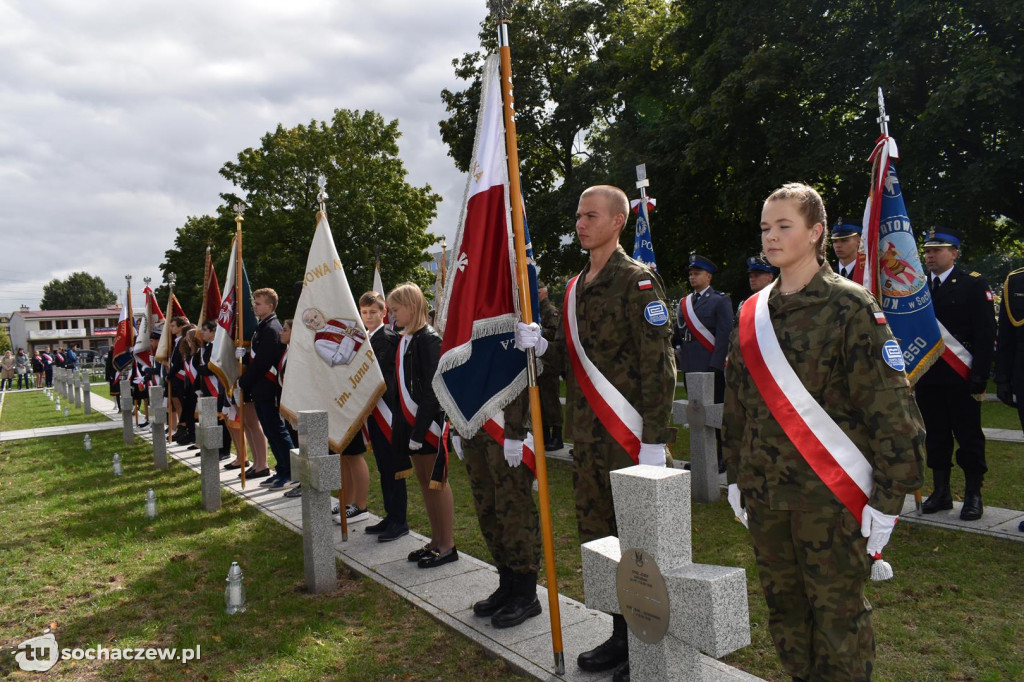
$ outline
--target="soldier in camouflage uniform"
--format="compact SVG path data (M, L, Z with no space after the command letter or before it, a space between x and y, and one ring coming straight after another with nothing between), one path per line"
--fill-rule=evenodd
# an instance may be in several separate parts
M783 270L768 297L770 320L785 358L811 396L853 442L872 466L873 488L862 518L856 518L814 471L774 417L752 376L738 338L745 320L733 331L725 378L727 382L723 420L723 446L728 475L730 501L739 518L748 520L761 583L770 612L769 627L784 670L796 680L870 680L874 665L874 639L864 587L872 568L867 548L876 537L866 518L878 511L890 533L907 494L921 487L924 428L899 357L885 360L884 348L896 343L876 302L865 289L834 273L824 259L824 210L816 191L803 185L787 185L768 198L762 216L762 234L768 259ZM791 264L798 251L803 255L801 263ZM754 313L752 299L743 311ZM871 538L865 541L864 529L871 528ZM741 511L740 493L747 509Z
M544 369L538 378L543 425L545 430L545 451L561 450L564 446L562 436L563 418L559 392L561 369L544 363ZM548 295L548 286L541 281L538 285L538 295L540 303L540 314L542 330L546 338L555 339L561 320L560 312Z
M649 267L629 257L617 242L629 211L627 198L619 188L600 186L587 189L580 198L577 214L577 233L582 247L590 252L590 260L578 277L574 289L578 335L583 349L596 368L641 415L643 423L639 457L640 464L666 465L665 444L674 440L674 430L669 425L675 386L676 367L671 341L672 334L662 281ZM636 464L629 453L612 437L583 393L579 367L569 367L566 372L566 434L573 440L574 484L578 530L581 543L617 534L609 472ZM628 675L626 623L621 614L613 614L613 637L593 650L579 655L578 665L586 671L600 671L620 666L617 676ZM522 347L534 344L548 366L565 367L569 343L566 332L568 306L563 305L563 321L552 344L524 338L527 325L520 325L516 340Z
M525 391L504 410L504 442L499 442L485 427L469 438L461 439L460 445L472 492L480 528L499 573L499 588L487 598L473 604L474 615L491 618L492 625L497 628L511 627L541 613L541 606L536 593L540 556L540 541L539 519L532 489L533 476L531 470L521 463L523 442L526 438L529 419L528 395ZM506 455L506 445L511 455Z

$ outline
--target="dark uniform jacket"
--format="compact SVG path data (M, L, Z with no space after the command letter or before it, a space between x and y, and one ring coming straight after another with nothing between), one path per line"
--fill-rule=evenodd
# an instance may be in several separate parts
M689 330L682 312L685 305L685 299L680 301L676 322L675 345L682 349L682 372L707 372L713 370L723 371L729 344L729 336L734 320L730 297L708 286L699 297L693 299L693 309L701 323L715 336L714 352L709 352L693 335Z
M933 294L933 303L937 319L972 354L973 362L969 377L972 383L983 386L990 376L993 357L996 328L991 292L985 279L977 272L970 273L955 265L944 281ZM920 378L916 385L920 389L930 386L964 386L965 382L946 362L940 359Z
M246 394L251 394L254 400L271 402L276 400L279 387L277 382L268 378L266 374L271 368L276 367L286 346L279 340L283 328L275 313L271 314L259 322L251 340L251 353L245 355L243 361L246 366L246 370L239 379L239 384Z
M1019 400L1024 399L1024 268L1010 272L1004 283L1002 302L999 308L998 337L995 370L995 379L998 384L1009 384Z
M386 404L393 413L397 405L396 360L396 355L400 340L400 335L387 325L383 325L370 336L371 348L382 372L386 385L386 389L383 397Z
M439 362L442 339L433 327L427 325L412 334L403 358L405 382L404 389L418 406L414 424L409 435L409 440L426 445L426 435L432 421L443 426L444 414L431 384ZM405 418L397 395L392 409L394 422L399 420L405 425Z
M781 296L777 287L771 291L768 303L774 329L784 355L813 398L849 437L872 466L874 489L867 503L884 514L900 514L905 495L921 487L924 426L904 371L892 368L884 359L883 345L894 340L889 326L874 317L881 310L867 290L835 274L826 263L803 290L791 296ZM733 333L727 368L722 443L729 482L737 483L744 494L776 510L831 510L843 505L817 475L771 413L748 370L738 343L738 327Z

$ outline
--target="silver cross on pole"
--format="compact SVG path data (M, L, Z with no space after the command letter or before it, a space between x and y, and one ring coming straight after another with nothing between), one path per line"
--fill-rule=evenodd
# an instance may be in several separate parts
M888 122L891 118L886 114L884 97L882 88L878 87L878 104L880 115L876 120L880 125L882 135L888 137Z
M327 180L325 175L321 173L318 177L317 182L319 190L317 195L317 199L319 204L319 209L321 212L325 212L325 203L328 196L326 189Z

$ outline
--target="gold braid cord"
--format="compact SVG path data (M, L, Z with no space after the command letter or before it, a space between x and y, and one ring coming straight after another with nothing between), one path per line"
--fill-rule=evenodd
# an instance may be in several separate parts
M1024 319L1016 319L1013 315L1009 304L1008 289L1010 277L1014 275L1020 274L1024 275L1024 268L1022 268L1009 273L1004 281L1003 292L1002 291L1003 303L1009 320L1013 327L1021 327L1024 323Z

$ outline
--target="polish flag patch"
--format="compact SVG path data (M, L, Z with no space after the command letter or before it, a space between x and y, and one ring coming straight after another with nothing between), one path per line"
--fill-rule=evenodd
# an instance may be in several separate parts
M638 282L638 290L649 290L653 288L653 284L650 279L646 279Z
M882 325L887 323L886 317L883 312L879 311L875 311L873 314L876 324Z
M993 302L994 299L993 294L991 290L986 290L986 297L988 302Z

